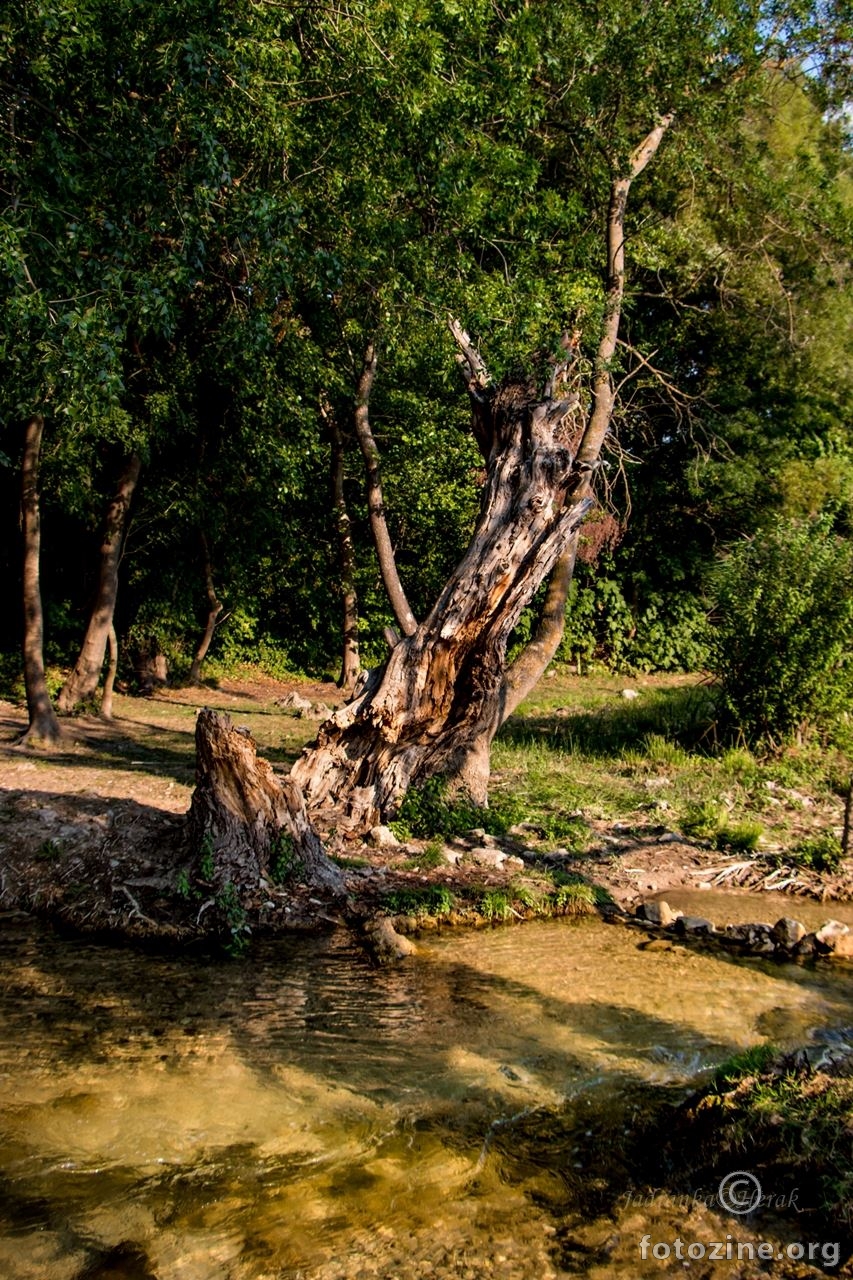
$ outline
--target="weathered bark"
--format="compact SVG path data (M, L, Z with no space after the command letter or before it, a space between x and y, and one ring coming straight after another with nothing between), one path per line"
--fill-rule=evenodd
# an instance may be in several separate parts
M288 850L294 862L294 879L333 893L342 891L344 881L338 868L327 858L320 840L309 819L301 791L291 778L277 778L268 762L258 757L249 730L233 727L229 715L205 709L199 713L196 731L196 784L188 817L189 838L198 856L211 855L217 889L230 882L239 893L257 890L261 877L269 875L271 860L284 839L289 842Z
M598 346L591 388L591 407L577 452L574 498L577 502L592 495L592 480L613 418L615 390L611 369L617 346L625 290L625 212L631 184L655 155L674 117L664 116L631 156L628 172L612 180L606 228L607 312ZM577 547L577 532L554 569L537 631L526 649L506 672L501 698L501 713L492 726L484 724L480 738L472 740L449 780L452 786L462 788L474 795L483 794L488 781L491 744L494 734L533 689L557 651L565 628L565 607L574 572ZM480 408L489 383L488 371L459 324L451 321L451 329L462 353L461 360L474 407L474 432L483 448ZM555 367L552 390L571 366L569 361L562 369Z
M579 434L573 418L578 398L541 400L529 386L513 383L483 389L478 408L478 429L486 446L487 470L479 518L469 547L425 621L394 648L381 675L363 694L324 723L317 742L296 764L291 775L302 785L310 807L340 806L351 824L362 829L391 814L408 786L435 774L454 773L474 742L495 732L501 718L506 642L522 611L563 552L589 506L589 499L573 500L570 491L575 478L571 441ZM468 782L474 798L485 802L484 783L472 775Z
M118 662L118 656L119 652L117 635L115 626L111 624L108 637L109 663L107 673L105 677L99 713L101 719L106 721L113 720L113 694Z
M190 685L199 685L201 678L201 666L209 650L215 631L219 617L224 607L223 603L217 598L213 578L213 571L209 545L206 535L202 531L200 538L204 559L204 567L205 585L209 608L204 633L192 660L188 679Z
M359 628L358 603L355 585L355 556L351 523L346 503L344 487L344 442L336 416L330 405L324 404L321 408L321 413L329 431L331 446L331 481L333 509L337 535L340 572L340 586L342 610L342 668L337 684L347 694L351 694L358 678L360 665L358 632Z
M359 382L354 419L356 432L365 462L369 518L383 583L397 621L404 635L412 635L418 626L408 602L397 569L395 555L387 525L380 478L379 453L370 427L369 403L377 367L377 354L374 342L369 342Z
M21 477L21 521L23 537L23 608L24 616L23 657L25 684L29 721L27 730L19 741L21 746L39 742L52 743L60 740L61 730L47 688L43 652L43 613L40 586L40 507L38 489L38 476L44 421L42 415L33 415L26 425Z
M517 695L548 651L543 645L516 678L504 679L507 640L521 613L547 575L567 552L590 503L591 483L612 419L616 394L612 374L624 295L624 215L631 183L653 158L672 119L664 116L631 156L627 172L613 180L607 224L607 311L593 375L589 416L578 425L579 397L557 398L570 364L555 367L543 399L516 382L494 388L479 354L458 322L450 321L460 352L458 359L471 396L473 432L487 463L480 516L470 545L427 619L413 631L409 625L374 684L322 726L316 745L304 752L292 771L312 807L336 809L341 819L362 830L391 815L408 787L436 774L455 778L479 803L486 803L491 741ZM561 593L568 590L573 562L567 557L555 585L548 631L560 643L555 621ZM365 412L375 370L375 352L369 348L360 400Z
M120 477L115 494L107 509L100 555L98 584L87 628L78 658L59 695L57 702L58 710L65 714L72 712L79 704L95 697L104 661L109 632L113 622L118 584L118 573L129 509L141 469L141 457L134 452L126 462Z

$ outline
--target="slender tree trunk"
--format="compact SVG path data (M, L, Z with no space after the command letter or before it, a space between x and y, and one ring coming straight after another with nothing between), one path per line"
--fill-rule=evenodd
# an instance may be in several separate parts
M94 697L101 675L109 633L113 620L117 593L119 564L130 505L141 469L141 457L134 453L127 461L121 474L115 494L107 510L100 553L99 578L95 598L81 649L74 667L61 690L57 704L59 711L66 714L71 712L82 702Z
M24 619L23 652L24 673L29 722L27 730L20 740L21 745L40 742L53 743L59 740L61 731L47 688L43 652L43 613L40 586L40 506L38 488L39 467L44 421L42 415L32 415L26 426L22 464L21 505L21 521L23 537L23 605Z
M337 684L347 695L353 691L360 671L358 602L355 585L355 558L351 522L346 504L344 488L344 440L332 406L324 403L320 410L329 430L331 445L331 477L332 497L338 544L342 614L342 668Z
M205 585L209 609L204 633L192 660L189 676L189 685L198 686L201 681L201 666L208 653L215 631L218 619L224 607L223 603L217 598L213 578L213 571L209 545L206 535L202 531L200 538L204 559Z
M404 635L412 635L418 626L408 602L397 569L394 551L387 525L380 478L379 453L370 427L369 403L377 368L377 355L375 344L371 341L367 347L362 373L359 381L354 419L357 436L365 460L369 517L383 582L396 619Z
M115 626L111 624L108 636L109 663L104 683L99 714L102 720L109 721L113 719L113 694L119 655L118 641Z

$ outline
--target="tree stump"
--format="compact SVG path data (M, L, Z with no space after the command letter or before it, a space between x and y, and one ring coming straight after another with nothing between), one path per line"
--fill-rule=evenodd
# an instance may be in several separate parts
M204 708L199 714L196 729L196 784L187 821L193 849L198 858L211 857L214 883L220 888L230 881L239 892L256 890L262 876L271 877L271 863L286 861L295 880L327 892L343 893L343 876L326 854L321 841L310 821L300 787L292 779L276 777L270 764L258 756L249 730L233 726L229 715Z

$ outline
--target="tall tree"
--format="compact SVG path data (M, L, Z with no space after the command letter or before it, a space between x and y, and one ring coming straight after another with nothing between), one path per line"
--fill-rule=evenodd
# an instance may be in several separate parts
M43 651L44 626L40 582L41 529L38 476L44 421L40 415L33 415L26 425L21 474L21 515L23 538L23 602L24 618L23 649L24 671L29 723L20 743L29 745L40 742L54 743L60 738L60 728L47 688Z

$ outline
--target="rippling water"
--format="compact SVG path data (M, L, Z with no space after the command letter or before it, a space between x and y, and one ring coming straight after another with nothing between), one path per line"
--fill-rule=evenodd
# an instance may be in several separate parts
M270 1280L284 1277L463 1276L549 1277L561 1273L547 1187L566 1184L567 1148L537 1157L535 1177L513 1170L511 1133L531 1115L570 1104L597 1114L628 1087L690 1080L751 1042L800 1040L811 1027L853 1024L853 979L850 975L700 954L686 949L642 951L636 933L597 921L557 922L429 939L413 961L394 969L373 969L360 950L338 937L264 944L244 963L169 959L63 940L19 917L0 919L0 1273L11 1280L145 1280Z

